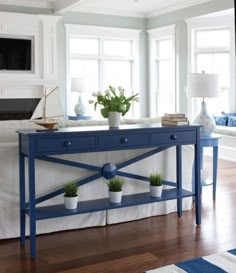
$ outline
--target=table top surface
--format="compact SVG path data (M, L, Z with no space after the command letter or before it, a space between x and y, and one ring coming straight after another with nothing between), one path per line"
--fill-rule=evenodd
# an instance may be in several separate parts
M167 132L176 131L189 131L200 127L199 125L177 126L163 126L159 123L154 123L150 124L138 124L120 125L120 127L116 128L109 128L107 125L103 126L87 126L69 127L49 130L47 129L22 129L15 131L20 134L31 135L40 135L45 134L49 135L53 134L53 135L57 134L66 133L95 132L114 133L126 132L131 131L135 132L136 131L154 131L152 130L159 131Z

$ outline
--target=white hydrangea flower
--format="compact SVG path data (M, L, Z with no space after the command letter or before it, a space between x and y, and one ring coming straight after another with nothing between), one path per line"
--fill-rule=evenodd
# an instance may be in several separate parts
M97 93L97 96L101 96L102 94L101 90L100 92L99 90Z
M93 97L97 97L97 93L95 92L93 92L92 95Z
M93 104L95 102L93 100L89 100L88 102L89 104Z

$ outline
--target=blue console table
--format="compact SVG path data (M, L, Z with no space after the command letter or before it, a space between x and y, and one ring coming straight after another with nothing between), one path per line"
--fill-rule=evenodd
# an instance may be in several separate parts
M218 156L218 148L219 136L212 136L208 137L201 137L200 141L201 163L201 169L203 168L203 164L204 160L203 161L204 155L204 147L212 147L213 151L213 166L212 171L213 173L212 180L208 178L206 181L202 181L201 184L203 186L213 185L213 199L215 199L216 195L217 174Z
M157 124L151 124L149 125L136 125L122 126L118 129L108 129L107 126L91 127L82 127L64 128L53 131L19 130L19 174L20 196L20 238L21 246L25 246L25 235L26 215L29 215L30 237L30 253L31 257L36 257L36 221L40 220L98 211L107 210L175 199L177 200L177 213L180 218L182 215L182 198L195 196L196 224L201 225L201 196L200 173L200 125L163 127ZM121 203L117 205L109 202L108 198L80 202L77 210L66 210L63 205L54 205L41 207L37 204L63 193L63 188L46 194L44 196L36 197L35 184L35 168L36 160L41 160L94 171L95 173L81 180L77 180L77 184L81 186L101 177L109 179L115 175L132 178L148 182L148 177L143 176L122 171L121 169L127 166L171 147L176 145L176 182L170 181L164 181L164 184L173 187L164 191L161 198L156 198L150 197L149 193L142 193L124 196ZM55 155L78 153L137 149L142 148L152 148L140 155L115 165L109 162L105 163L103 167L63 159L55 157ZM194 144L194 158L195 162L194 175L196 183L193 191L189 191L182 189L182 145L189 145ZM27 165L28 169L29 197L28 202L25 197L26 193L25 176L26 158L28 158Z

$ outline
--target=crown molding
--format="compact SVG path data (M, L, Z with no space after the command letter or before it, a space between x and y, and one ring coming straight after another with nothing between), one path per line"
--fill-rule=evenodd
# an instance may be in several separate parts
M38 8L53 9L54 9L54 2L46 2L38 0L37 1L33 1L15 0L0 0L0 4L14 6L32 7Z
M172 5L166 8L163 8L146 14L146 18L149 18L164 14L168 13L182 9L201 4L212 1L213 0L189 0L185 2L184 3Z
M120 10L105 9L91 8L81 7L77 6L79 7L74 10L76 12L97 13L96 14L114 15L116 16L131 17L142 18L146 18L146 17L145 13L141 12L139 12L123 10L122 11Z
M172 5L166 8L162 8L151 12L139 12L135 11L119 10L107 9L91 8L82 6L78 5L75 9L74 11L80 12L84 12L100 14L112 15L123 16L133 17L142 18L151 18L160 15L168 13L185 8L208 2L213 0L186 0L184 3Z

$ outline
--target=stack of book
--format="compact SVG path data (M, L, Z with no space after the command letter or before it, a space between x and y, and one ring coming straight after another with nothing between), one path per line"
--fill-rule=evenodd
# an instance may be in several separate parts
M162 125L173 125L178 126L185 125L189 125L189 122L186 116L184 115L186 114L178 113L165 113L163 117L162 115L161 121Z

